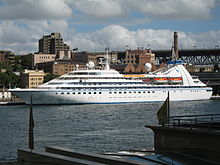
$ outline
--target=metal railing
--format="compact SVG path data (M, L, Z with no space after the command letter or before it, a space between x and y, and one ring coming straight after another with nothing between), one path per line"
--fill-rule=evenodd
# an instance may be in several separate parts
M204 115L190 115L174 116L170 116L169 119L168 125L171 126L183 126L192 128L193 127L201 127L212 128L219 129L220 131L220 114L206 114Z

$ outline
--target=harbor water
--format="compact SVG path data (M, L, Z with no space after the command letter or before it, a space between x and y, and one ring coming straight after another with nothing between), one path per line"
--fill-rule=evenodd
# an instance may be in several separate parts
M34 121L35 123L34 132L35 148L39 150L43 150L45 146L58 146L83 151L96 153L115 152L137 149L153 148L153 132L149 129L145 128L145 125L153 125L157 124L156 113L162 103L140 103L136 104L111 104L71 105L49 106L33 106ZM12 160L16 159L16 152L17 148L28 148L28 133L29 111L29 106L25 105L18 105L16 106L0 106L0 162ZM220 100L209 100L205 101L175 102L171 102L170 106L171 110L171 115L211 114L216 113L220 113Z

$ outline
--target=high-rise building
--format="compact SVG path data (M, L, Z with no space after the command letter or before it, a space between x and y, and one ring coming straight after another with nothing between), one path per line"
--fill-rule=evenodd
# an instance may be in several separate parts
M63 39L60 34L61 33L51 33L51 35L43 36L39 41L39 53L44 54L57 54L57 52L62 50L63 51L68 51L70 49L68 45L64 43Z

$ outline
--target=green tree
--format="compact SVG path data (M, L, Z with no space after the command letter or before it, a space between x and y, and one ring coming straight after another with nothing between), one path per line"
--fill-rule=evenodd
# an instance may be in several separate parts
M11 71L5 71L7 72L0 73L0 83L3 88L16 87L19 82L19 77L16 75Z
M30 53L31 54L21 56L21 65L22 65L24 69L32 69L32 54Z
M19 55L15 56L14 61L15 61L14 70L15 71L20 71L26 69L32 69L32 55L34 55L30 53L26 55Z
M12 69L13 69L11 65L0 64L0 69L6 69L8 71L12 71Z
M58 75L50 74L51 73L47 74L44 76L44 83L45 83L57 77L58 77Z

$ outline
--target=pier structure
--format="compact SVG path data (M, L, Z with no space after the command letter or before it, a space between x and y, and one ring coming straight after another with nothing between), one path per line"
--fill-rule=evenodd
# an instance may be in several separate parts
M152 129L154 133L154 146L156 154L161 153L165 154L168 153L178 153L188 157L197 158L194 160L202 161L206 164L218 164L220 161L220 140L219 142L220 136L220 114L209 114L205 115L199 115L177 116L173 116L169 118L170 123L163 126L145 126L148 128Z
M61 147L47 147L46 146L45 151L39 151L27 149L18 149L17 152L17 160L16 165L26 164L39 165L55 165L53 164L60 165L105 165L149 165L149 163L141 161L129 160L118 158L112 158L114 157L104 155L85 152L81 152L70 149L68 149Z

